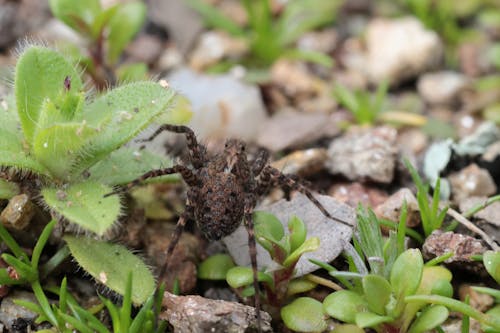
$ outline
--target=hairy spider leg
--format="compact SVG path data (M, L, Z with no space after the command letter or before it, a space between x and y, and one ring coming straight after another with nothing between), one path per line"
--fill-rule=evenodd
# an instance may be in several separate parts
M190 152L191 162L195 168L201 168L206 158L205 155L205 149L198 142L195 134L190 128L186 126L176 125L164 124L157 129L151 136L145 139L139 140L139 142L148 142L154 140L161 132L167 131L176 133L181 134L185 134L187 142L188 151Z
M141 176L132 181L126 185L118 188L114 191L104 195L106 197L116 194L122 193L127 191L141 184L146 180L150 178L153 178L171 174L179 173L187 184L190 186L193 186L197 184L197 178L193 172L187 167L183 165L175 165L175 166L167 168L151 170L151 171L145 173Z
M252 212L255 205L255 199L248 199L245 206L244 219L244 224L247 230L248 236L249 255L250 255L253 276L254 298L254 306L256 310L257 328L259 333L262 332L261 323L261 315L260 292L258 278L257 256L257 252L253 221L252 216Z
M264 188L268 187L270 182L275 181L281 186L286 188L290 188L291 190L295 190L307 196L307 197L321 212L324 216L328 218L336 221L352 228L353 226L346 221L333 217L324 207L312 194L307 188L294 179L288 175L284 174L277 169L267 164L263 170L260 177L261 184Z
M257 177L262 171L268 162L269 158L269 152L266 150L260 150L255 158L252 162L252 164L251 168L254 176Z

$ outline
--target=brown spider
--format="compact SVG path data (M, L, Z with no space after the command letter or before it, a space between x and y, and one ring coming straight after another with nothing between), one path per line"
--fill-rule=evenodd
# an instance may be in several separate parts
M166 271L173 251L179 240L187 220L195 220L199 228L209 240L217 240L230 234L240 225L243 220L248 232L249 252L253 273L253 284L255 291L254 300L256 309L256 316L259 333L261 329L261 320L259 290L257 275L256 245L252 215L253 210L257 203L258 198L267 192L273 186L278 185L288 190L296 190L306 195L326 217L334 219L326 210L313 196L309 190L291 177L282 173L268 164L268 153L262 150L252 162L247 159L244 142L233 139L227 140L224 151L212 157L208 156L205 147L197 142L194 132L186 126L163 125L145 141L151 141L163 131L169 131L186 135L192 168L180 164L167 168L149 171L127 185L107 195L120 193L140 184L147 179L175 173L179 173L188 186L186 208L178 220L174 234L166 252L166 259L158 277L160 282ZM347 222L336 220L351 227Z

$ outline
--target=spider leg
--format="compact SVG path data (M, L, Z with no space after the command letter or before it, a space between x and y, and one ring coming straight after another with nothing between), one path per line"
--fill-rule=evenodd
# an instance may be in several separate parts
M259 333L262 332L261 323L261 316L260 309L261 311L260 296L258 279L257 272L258 274L257 261L257 252L255 236L254 231L254 226L252 216L252 212L255 204L252 204L252 200L247 200L245 206L244 219L244 223L248 233L248 237L249 253L250 256L253 275L254 299L254 305L256 310L257 328Z
M161 132L167 131L181 134L185 134L187 141L187 145L190 152L190 156L193 164L196 168L201 168L205 159L205 150L198 142L196 138L195 134L189 127L185 126L174 125L168 124L164 124L157 129L151 136L138 142L147 142L151 141L158 136Z
M153 178L171 174L179 173L187 184L190 186L194 186L197 182L197 178L195 174L191 170L185 166L181 165L177 165L168 168L160 169L156 169L145 173L131 182L124 186L120 187L114 191L104 195L106 197L116 194L122 193L127 191L134 187L139 185L149 178Z
M263 149L258 152L258 153L255 159L252 161L251 166L252 171L254 176L258 176L262 171L266 165L268 161L269 157L269 152Z
M348 226L352 228L352 225L347 222L334 217L329 213L326 209L312 194L309 189L296 180L291 176L284 174L277 169L269 165L267 165L262 172L261 180L268 183L273 180L274 180L281 186L285 188L285 193L288 189L295 190L307 196L307 197L321 212L325 217L329 218Z

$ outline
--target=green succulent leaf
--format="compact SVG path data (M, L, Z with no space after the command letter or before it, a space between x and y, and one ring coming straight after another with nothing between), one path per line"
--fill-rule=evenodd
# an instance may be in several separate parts
M326 313L332 317L341 321L352 324L355 323L356 314L368 310L368 305L364 299L357 293L353 291L347 290L342 290L333 293L329 295L324 299L323 303L323 307Z
M288 227L290 234L289 239L290 237L290 251L293 252L303 244L306 239L307 234L307 230L305 225L303 221L294 215L290 219L288 222Z
M336 325L332 332L330 333L365 333L365 331L359 327L355 325L347 324L343 325Z
M15 92L17 108L23 132L28 144L32 144L34 135L38 126L38 122L42 107L46 100L56 101L64 90L68 90L68 93L75 94L79 93L82 88L82 82L76 68L57 52L44 47L32 46L25 51L20 57L16 66L15 81ZM69 89L64 83L70 81Z
M238 266L232 268L227 271L226 278L227 283L233 288L238 288L248 286L253 283L253 272L251 268L247 267ZM262 272L258 272L257 278L259 282L266 282L269 286L273 286L273 278L268 274Z
M447 297L452 297L453 295L453 287L449 280L443 279L442 279L435 281L435 282L430 293Z
M122 245L109 243L105 241L97 240L87 237L82 238L68 235L64 238L73 256L80 266L98 281L102 283L114 291L122 295L124 294L126 289L127 277L132 273L132 301L136 304L142 304L153 292L155 288L155 281L151 272L141 259L135 255Z
M117 185L126 184L151 170L169 167L172 165L172 160L166 157L161 156L144 149L142 150L124 147L113 152L104 159L100 161L89 169L90 177L87 179L110 185ZM170 179L176 179L175 175L156 178L163 180L168 177Z
M139 30L145 21L146 15L146 6L143 2L131 2L120 5L118 9L111 18L108 25L109 30L108 41L108 62L112 64L116 63L125 47Z
M379 315L385 315L385 308L389 301L391 297L391 287L389 283L386 279L379 275L369 274L364 276L362 280L363 289L368 306L369 310Z
M423 259L419 249L409 249L401 254L394 263L390 276L390 281L394 294L402 296L407 296L415 293L421 282L423 271Z
M257 241L265 248L268 252L273 253L273 244L280 245L281 247L281 242L284 236L284 230L283 226L279 220L272 214L267 212L259 211L255 211L253 214L254 228Z
M292 280L288 283L287 292L287 296L291 296L296 294L303 293L309 291L313 289L317 286L317 283L311 281L305 278L297 278Z
M235 266L234 262L230 256L226 254L216 254L208 258L201 263L198 268L198 278L202 279L211 280L225 280L227 275L228 271Z
M164 87L157 83L151 82L136 82L121 86L98 98L86 107L84 111L86 121L89 126L95 127L101 130L99 134L88 144L91 148L87 155L82 157L78 165L79 173L96 163L121 146L125 143L129 141L150 124L159 115L168 110L172 102L174 95L173 90Z
M18 194L20 190L17 184L8 181L0 178L0 199L9 199Z
M448 317L449 313L448 309L444 306L440 305L434 305L426 308L415 320L409 329L408 333L421 333L428 332L444 322Z
M281 316L286 326L293 331L302 332L319 332L324 331L327 327L325 316L321 302L309 297L301 297L296 299L291 303L285 306L281 310Z
M320 245L320 241L318 237L311 237L304 242L294 251L287 257L283 263L283 266L288 267L289 267L297 262L304 253L316 251L319 247Z
M112 192L112 188L100 183L87 181L89 182L72 184L65 187L60 188L54 187L47 187L42 189L41 193L47 205L59 214L63 216L71 222L76 224L85 229L93 232L99 235L103 235L112 225L118 217L120 212L120 202L118 196L103 197L106 194Z
M499 304L487 311L486 314L492 318L500 318L500 304ZM484 332L491 333L495 333L499 332L500 328L500 323L497 323L496 327L494 327L490 325L482 324L481 327L482 328Z
M87 0L83 1L63 0L49 0L50 7L52 12L56 17L75 30L82 33L88 33L92 30L90 28L96 17L100 14L101 10L100 0Z
M393 318L388 316L383 316L370 312L360 312L355 315L355 321L356 325L362 328L373 327L375 327L383 323L389 322L393 321Z
M483 262L486 269L490 275L494 278L496 282L500 284L500 252L498 251L486 251L483 255Z

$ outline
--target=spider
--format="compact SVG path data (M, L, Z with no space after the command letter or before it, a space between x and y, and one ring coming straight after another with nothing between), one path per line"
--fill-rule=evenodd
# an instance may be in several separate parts
M257 275L257 253L252 214L259 198L268 192L272 186L278 185L287 190L296 190L306 195L313 204L328 218L333 219L351 227L349 223L333 218L330 214L305 186L296 181L292 176L286 175L268 164L268 152L262 149L254 160L248 160L246 155L244 142L234 139L226 140L224 151L212 157L208 156L205 146L198 142L194 133L188 126L163 125L148 138L142 141L151 141L163 131L168 131L186 135L189 157L192 167L180 164L167 168L152 170L106 196L124 192L150 178L177 173L181 175L184 181L188 186L186 208L179 218L171 241L166 251L166 258L159 274L159 282L163 278L168 266L170 259L188 220L194 220L206 238L210 240L217 240L230 234L243 222L248 232L249 253L253 272L253 286L255 290L254 303L256 310L257 329L261 332L261 322L259 290Z

